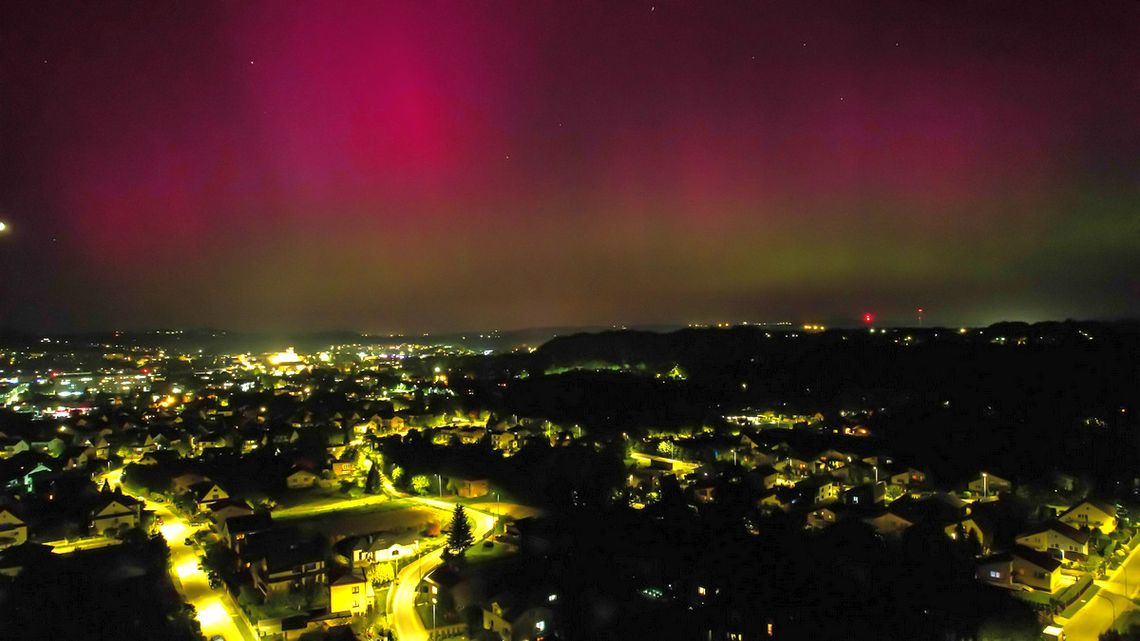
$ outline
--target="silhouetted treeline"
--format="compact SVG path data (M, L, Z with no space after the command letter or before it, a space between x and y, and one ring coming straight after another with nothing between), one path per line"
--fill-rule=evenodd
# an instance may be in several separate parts
M666 334L626 331L555 338L532 354L489 359L470 366L474 381L466 383L474 401L500 414L544 417L584 426L595 435L641 434L648 428L683 429L716 424L722 415L745 407L824 412L834 424L840 423L839 410L871 410L866 419L887 452L926 468L943 482L956 482L983 469L1016 478L1031 478L1054 468L1090 478L1106 491L1129 490L1140 464L1137 393L1140 376L1140 325L1133 323L1066 323L1007 323L962 334L953 329L846 330L820 333L776 332L760 328L688 329ZM625 366L627 371L587 371L596 362ZM674 381L661 375L677 365L688 378ZM588 369L550 375L580 366Z

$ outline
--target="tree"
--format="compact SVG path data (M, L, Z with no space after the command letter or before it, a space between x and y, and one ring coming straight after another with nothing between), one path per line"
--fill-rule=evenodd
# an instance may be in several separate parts
M427 494L431 484L429 477L422 475L417 475L412 477L411 484L415 493L422 495Z
M381 494L381 486L379 472L379 466L374 464L369 470L365 485L365 491L370 494Z
M450 530L446 547L448 552L455 555L462 555L467 548L474 544L474 538L466 512L462 505L457 504L453 513L453 517L450 526Z

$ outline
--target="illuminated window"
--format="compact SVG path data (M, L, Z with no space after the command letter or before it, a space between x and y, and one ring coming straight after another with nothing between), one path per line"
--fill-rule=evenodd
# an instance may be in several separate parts
M989 574L991 578L997 579L1001 578L1001 574L999 571L995 570L990 570Z
M541 632L545 630L545 621L538 621L535 625L537 631Z

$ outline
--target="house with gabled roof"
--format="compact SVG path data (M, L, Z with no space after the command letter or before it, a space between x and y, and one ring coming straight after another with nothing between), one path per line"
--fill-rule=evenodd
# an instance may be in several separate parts
M15 509L11 507L0 507L0 549L3 549L23 544L28 538L28 527L25 521L21 517L17 515Z
M1108 534L1114 531L1118 525L1117 510L1115 506L1107 503L1091 500L1084 500L1063 513L1057 518L1061 522L1078 529L1084 528L1100 530L1104 534Z
M142 511L142 503L119 492L114 493L102 493L94 503L90 511L90 532L102 534L122 527L133 528L140 526Z
M375 596L373 587L371 582L367 580L363 571L359 569L351 569L329 582L329 612L334 613L348 613L352 616L359 616L365 614L372 604Z
M1018 544L1042 552L1057 550L1063 557L1074 554L1087 556L1089 535L1087 531L1079 530L1059 521L1050 521L1026 533L1020 535L1014 540Z
M188 489L199 511L207 510L214 503L221 500L229 498L228 493L217 484L212 481L207 480L192 485Z
M975 575L978 580L988 584L1011 588L1022 586L1049 593L1054 593L1060 588L1061 574L1061 562L1047 554L1024 547L1018 546L1011 551L990 557L979 562Z
M896 538L901 536L903 532L915 524L911 521L899 515L889 511L886 511L876 516L865 518L864 522L871 526L878 535L885 537Z

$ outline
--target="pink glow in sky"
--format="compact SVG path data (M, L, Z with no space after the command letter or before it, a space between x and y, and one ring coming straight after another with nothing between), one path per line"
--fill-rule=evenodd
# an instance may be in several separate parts
M1004 316L1107 316L1139 312L1135 246L1140 122L1140 14L1135 3L1106 3L1098 12L1034 3L471 3L251 2L142 7L124 2L75 7L17 4L1 28L4 84L10 88L0 122L9 152L0 173L0 210L19 232L7 241L3 265L22 276L4 283L5 295L24 302L7 322L62 327L209 325L243 328L405 330L574 324L859 317L865 306L903 317L923 303L932 322L982 322Z

